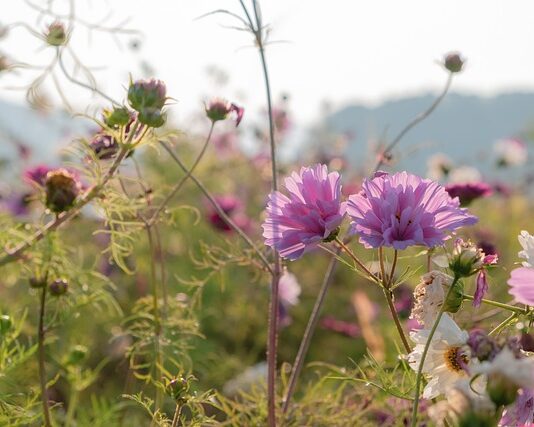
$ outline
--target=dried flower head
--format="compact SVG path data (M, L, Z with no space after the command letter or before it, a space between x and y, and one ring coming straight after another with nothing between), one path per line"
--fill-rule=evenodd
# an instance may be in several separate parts
M46 200L46 205L52 212L57 213L63 212L69 210L74 204L81 190L81 184L74 174L65 169L61 168L56 170L50 171L46 176L45 184Z
M459 52L451 52L445 56L444 63L445 68L451 72L452 73L457 73L461 71L462 71L465 61Z

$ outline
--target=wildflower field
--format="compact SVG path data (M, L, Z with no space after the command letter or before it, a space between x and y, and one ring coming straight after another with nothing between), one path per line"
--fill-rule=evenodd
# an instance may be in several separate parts
M120 39L136 35L123 24L90 23L77 14L72 1L27 2L33 21L26 16L0 25L0 78L18 82L32 108L43 115L60 108L68 112L66 123L83 121L55 159L45 163L40 157L45 147L30 147L13 138L16 156L1 164L0 219L0 426L281 426L534 426L534 239L531 131L487 142L492 161L489 171L448 157L437 147L426 160L423 174L399 167L405 143L416 128L438 111L469 63L460 52L443 53L436 70L443 78L443 90L395 134L387 134L369 149L361 146L357 156L366 161L355 164L346 156L347 134L316 128L313 141L290 160L279 154L292 144L293 121L289 102L270 75L271 28L258 0L235 0L231 9L206 10L202 23L224 23L220 36L237 29L254 52L264 104L258 115L244 103L217 92L204 99L189 124L171 120L180 100L156 74L131 75L121 83L120 96L109 95L71 42L79 31L103 32ZM23 33L29 34L50 63L29 64L2 53L2 43ZM70 86L92 97L79 109L67 94Z

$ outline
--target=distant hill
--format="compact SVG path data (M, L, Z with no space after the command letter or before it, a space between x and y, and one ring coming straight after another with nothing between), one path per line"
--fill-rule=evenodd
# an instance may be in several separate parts
M513 93L487 98L452 93L448 95L431 116L409 132L394 152L400 156L397 168L407 169L422 174L426 172L426 160L432 153L443 152L459 163L476 165L486 174L492 173L493 159L491 153L494 142L499 139L517 136L528 140L528 134L534 125L534 93ZM435 96L427 95L388 101L374 108L357 105L349 106L334 113L327 119L328 126L336 131L349 133L354 136L347 150L347 156L354 165L362 165L366 158L361 154L367 152L370 141L375 141L385 134L389 142L404 126L433 102ZM532 142L530 148L531 162L524 167L533 170L534 151Z

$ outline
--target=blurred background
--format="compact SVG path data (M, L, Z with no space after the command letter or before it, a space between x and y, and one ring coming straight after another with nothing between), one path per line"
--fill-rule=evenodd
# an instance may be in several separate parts
M532 226L534 110L534 2L433 0L355 2L350 0L272 0L262 2L264 19L269 25L268 61L273 91L276 137L280 152L282 176L303 165L321 162L342 173L345 195L354 193L379 160L384 147L412 119L429 107L448 81L442 58L456 50L466 59L463 71L454 75L451 90L431 116L405 136L381 167L390 170L406 170L447 183L487 182L492 192L469 206L481 219L480 224L466 231L464 236L499 254L503 267L492 278L489 296L508 302L506 280L518 250L517 233ZM239 128L230 120L218 124L207 154L196 173L229 214L261 246L261 221L270 183L265 95L260 65L251 35L238 29L239 22L226 13L210 14L213 10L241 13L237 0L95 0L75 3L76 19L71 17L70 1L15 1L1 11L0 31L0 211L19 222L34 221L43 213L37 197L21 176L36 165L57 166L74 158L66 148L77 139L91 140L99 128L89 117L100 118L102 108L111 105L105 98L72 82L79 81L123 102L130 79L153 77L165 80L169 97L167 130L177 130L176 147L183 159L191 165L210 127L202 103L219 95L246 108ZM188 184L172 204L162 228L163 259L171 300L186 307L187 326L180 359L199 380L195 388L202 392L216 387L230 397L265 375L265 347L269 285L236 237L193 185ZM88 210L61 236L81 267L96 270L117 285L111 293L122 313L104 308L97 318L91 308L72 304L68 327L54 332L59 338L50 345L64 355L76 344L92 349L85 363L92 368L106 360L105 368L84 394L96 393L113 401L119 393L139 390L126 359L127 349L135 340L120 316L135 312L138 300L149 293L149 254L144 235L138 231L136 245L119 266L109 255L107 237L94 233L104 228L102 217ZM378 291L347 269L338 268L307 360L353 368L370 348L377 360L398 363L384 343L396 337ZM280 363L292 362L328 263L328 256L320 251L287 266L299 283L290 285L280 335ZM147 189L128 188L140 203L153 195L161 199L182 176L166 155L144 147L136 153ZM0 289L9 291L0 303L0 312L18 312L35 303L36 292L18 284L24 279L14 267L0 279ZM74 25L61 63L55 62L57 52L38 38L58 15ZM415 273L398 290L397 307L407 328L413 288L420 275ZM401 258L399 272L409 265L422 269L427 260L415 249ZM483 308L473 316L468 312L461 321L497 323L502 319ZM53 386L56 401L69 402L69 383L63 379ZM94 284L73 274L73 294L78 297ZM20 371L18 383L0 384L0 391L19 389L35 366ZM135 168L130 160L121 171L134 182ZM358 247L356 251L372 264L374 256ZM34 331L27 324L23 333L31 339ZM35 313L30 311L28 324L35 322ZM334 383L327 382L325 390L335 390Z

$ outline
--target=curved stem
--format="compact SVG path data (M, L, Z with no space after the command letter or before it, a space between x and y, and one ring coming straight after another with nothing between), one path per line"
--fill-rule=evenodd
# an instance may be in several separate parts
M486 299L482 299L481 302L488 305L494 306L500 308L519 314L525 314L525 309L508 304L502 303L495 301ZM464 294L463 299L471 301L475 300L473 296Z
M177 401L175 412L171 426L172 427L177 427L180 419L180 417L182 406Z
M373 273L361 262L351 250L342 240L337 237L336 236L335 241L339 246L341 248L346 252L355 263L359 266L361 270L367 274L368 278L374 282L377 282L377 279Z
M449 288L439 312L427 338L425 345L419 364L417 372L413 407L412 408L412 415L411 426L416 427L419 401L420 388L422 380L422 374L424 363L434 335L436 331L446 307L446 303L450 296L454 288L456 283L459 279L459 277L455 276Z
M39 374L44 421L45 427L51 427L51 421L47 390L47 385L45 365L45 352L44 347L45 331L44 322L46 301L47 287L45 284L42 290L40 302L40 310L38 332L38 347L39 369Z
M512 313L512 314L491 331L490 331L488 335L495 335L499 333L512 321L519 316L518 315L517 313Z
M387 277L384 262L384 258L383 249L381 246L379 249L379 261L381 269L382 276L382 280L384 295L388 304L389 309L402 342L405 349L407 353L411 353L411 347L407 339L394 304L393 299L393 294L390 288L395 270L398 254L396 250L395 251L394 261L390 273Z
M292 368L288 385L283 401L282 413L286 413L289 407L290 402L295 389L298 378L302 369L303 365L313 334L317 324L327 291L332 281L334 271L337 263L337 259L334 255L331 259L324 277L323 282L311 313L297 354ZM337 255L339 255L341 251L341 246L337 250Z
M265 269L272 273L274 271L266 257L263 254L256 246L244 231L232 221L230 217L227 215L213 196L207 189L202 182L197 179L193 174L189 177L197 186L214 208L218 214L228 226L232 228L245 242L256 254L264 265ZM165 142L160 140L159 142L177 164L181 168L183 172L187 173L188 170L184 164L169 146Z
M414 127L425 119L434 111L444 98L448 92L450 88L452 81L453 77L453 73L449 72L447 80L444 88L438 97L434 101L429 108L417 116L402 129L399 133L392 141L384 150L381 154L379 158L378 162L374 169L375 173L383 165L385 156L387 156L406 134Z
M177 183L159 206L155 211L148 222L151 225L153 225L159 215L165 208L170 201L182 187L185 183L191 176L202 159L206 151L213 133L215 122L216 121L212 121L210 129L208 135L200 152L193 164L189 170L183 178Z

